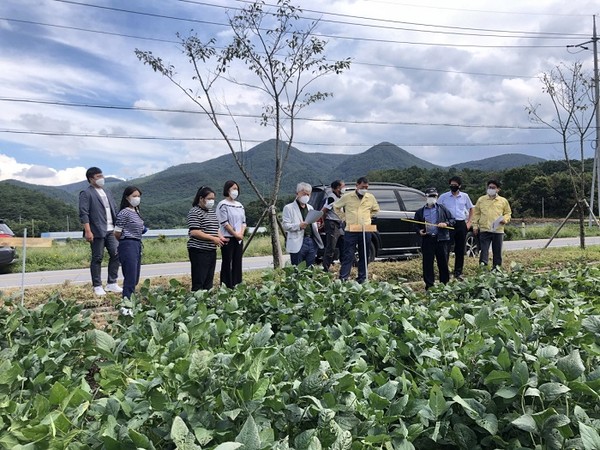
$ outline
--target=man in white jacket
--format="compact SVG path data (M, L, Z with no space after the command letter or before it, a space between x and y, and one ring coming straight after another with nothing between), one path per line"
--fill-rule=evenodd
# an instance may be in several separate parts
M284 206L282 215L283 227L287 234L286 241L286 250L290 255L291 263L296 266L305 260L307 268L314 264L318 248L323 248L323 243L318 231L316 223L308 224L306 221L307 213L313 209L308 203L312 189L311 185L307 183L302 182L297 184L296 193L296 199L292 202Z

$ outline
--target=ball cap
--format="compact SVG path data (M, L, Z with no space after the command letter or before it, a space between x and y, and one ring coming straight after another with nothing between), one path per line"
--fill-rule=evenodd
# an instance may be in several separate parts
M438 194L438 192L436 188L434 187L430 187L425 190L425 195L429 197L430 196L437 196Z

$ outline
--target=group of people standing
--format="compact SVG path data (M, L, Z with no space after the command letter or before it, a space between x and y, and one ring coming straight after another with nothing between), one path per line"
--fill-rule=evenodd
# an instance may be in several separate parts
M321 209L326 237L325 244L321 238L316 220L321 214L309 216L313 208L309 203L312 187L308 182L297 183L295 200L284 206L282 216L283 227L286 234L286 249L294 266L304 262L308 266L314 265L319 249L323 249L323 269L329 271L333 262L336 249L340 248L340 280L348 280L357 252L359 256L357 282L362 283L366 280L371 238L369 227L380 209L376 197L369 192L369 183L367 177L360 177L356 182L355 190L345 192L345 182L335 179ZM472 229L474 234L479 236L480 264L487 266L490 244L493 252L493 268L501 266L504 225L511 220L511 209L507 200L499 195L500 183L495 180L488 181L486 195L481 196L474 205L467 193L461 191L462 183L461 178L456 176L449 179L449 191L439 196L435 187L425 190L426 204L415 212L414 220L417 232L421 237L423 276L426 290L435 284L434 265L436 261L441 283L447 283L450 278L449 262L450 243L454 244L455 263L453 273L455 278L462 279L467 232ZM91 167L85 172L89 187L79 193L79 214L84 236L91 246L90 270L94 294L100 296L113 291L129 299L140 279L142 249L142 236L147 230L140 212L142 191L134 186L125 187L118 210L110 192L104 190L104 175L98 167ZM217 249L221 249L220 283L231 288L242 282L242 257L246 218L244 206L237 200L240 193L239 183L229 179L224 185L222 193L223 198L215 207L216 192L208 186L201 186L196 193L187 217L189 238L187 246L191 269L192 291L212 288L217 258ZM107 285L102 287L101 268L105 247L109 256ZM124 279L122 288L116 284L120 265Z
M142 191L133 185L124 189L118 211L111 192L104 190L105 179L101 169L93 166L85 172L89 187L79 193L79 215L83 228L84 237L91 245L90 269L94 295L102 296L109 292L120 293L125 298L129 298L134 292L140 278L142 251L142 235L147 231L140 209ZM192 291L212 288L216 263L217 247L221 249L222 261L220 273L220 282L230 288L242 282L242 265L243 239L246 227L245 207L237 200L240 185L229 179L223 187L223 200L215 207L215 191L205 185L198 189L187 217L189 233L187 246L191 267ZM105 248L109 255L107 283L103 288L101 276L101 267ZM117 285L119 265L123 274L123 288Z
M462 181L459 176L449 178L449 190L439 197L436 187L429 188L425 191L426 205L416 211L414 219L417 224L416 228L422 239L421 243L423 275L426 289L432 287L435 281L434 260L437 264L440 282L447 283L450 279L449 261L450 244L454 244L455 261L453 274L455 278L462 280L467 232L472 228L473 234L479 237L479 264L488 266L489 250L491 244L493 255L493 268L501 267L502 263L502 246L504 234L504 225L510 221L512 212L508 200L499 195L500 183L496 180L489 180L487 184L486 195L480 196L474 206L467 193L461 191Z
M314 208L308 203L312 190L311 184L302 182L297 185L295 200L284 207L282 217L284 229L287 235L286 242L286 249L290 255L291 263L297 265L303 262L308 266L314 265L318 249L324 249L323 268L328 272L332 263L339 240L343 235L343 245L341 245L340 258L341 262L339 276L343 280L348 280L357 251L359 256L357 281L361 283L365 281L370 247L371 233L365 230L380 210L376 198L368 191L369 183L367 177L360 177L356 183L355 189L344 193L345 183L339 179L331 183L331 191L325 199L321 210L326 234L326 244L323 243L315 222L307 222L308 213Z

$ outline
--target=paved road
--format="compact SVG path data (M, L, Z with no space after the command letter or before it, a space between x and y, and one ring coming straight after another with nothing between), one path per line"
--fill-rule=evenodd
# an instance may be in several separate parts
M24 280L25 287L61 284L67 282L81 284L90 282L90 276L89 269L73 269L67 270L25 273ZM189 262L184 262L144 265L142 267L141 279L159 276L171 276L188 275L190 271ZM505 241L504 250L513 250L536 249L544 247L548 241L546 238L537 240ZM244 270L254 270L272 267L272 256L263 256L261 257L248 257L243 260ZM13 273L9 274L0 274L0 289L20 287L22 279L21 273ZM560 238L553 241L549 247L566 247L579 245L579 238ZM600 237L586 237L586 245L600 245ZM106 279L106 268L103 268L103 279ZM217 261L217 268L220 268L220 261Z

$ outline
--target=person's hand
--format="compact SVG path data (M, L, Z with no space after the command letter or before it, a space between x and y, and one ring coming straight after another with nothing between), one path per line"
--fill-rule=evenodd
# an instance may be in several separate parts
M439 222L441 223L438 223L437 227L440 228L447 228L448 224L444 222Z
M471 228L472 222L469 220L467 220L466 225L467 230L469 230Z
M301 230L304 230L307 226L308 224L305 222L300 222L299 226Z
M506 224L506 222L504 218L498 223L502 224Z
M94 236L92 232L90 231L86 231L85 234L85 238L87 242L92 242L94 238Z
M476 235L478 235L479 230L478 228L474 228L473 230L473 234Z
M420 228L419 233L421 236L426 236L427 234L425 229L421 229Z

